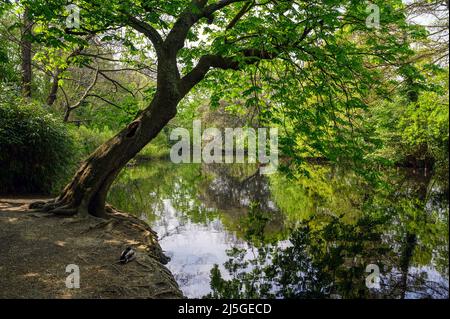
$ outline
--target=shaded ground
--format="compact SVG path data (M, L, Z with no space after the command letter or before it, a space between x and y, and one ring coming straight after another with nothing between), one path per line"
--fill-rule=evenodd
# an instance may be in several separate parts
M28 209L28 204L37 198L0 198L0 298L179 298L183 296L169 270L163 265L167 260L158 244L156 235L146 223L127 214L111 210L110 219L105 221L94 218L63 218L43 213L34 212ZM66 287L66 278L71 274L65 272L68 264L77 264L80 269L80 289L71 289ZM126 246L131 246L137 250L137 258L124 266L117 262L121 252Z

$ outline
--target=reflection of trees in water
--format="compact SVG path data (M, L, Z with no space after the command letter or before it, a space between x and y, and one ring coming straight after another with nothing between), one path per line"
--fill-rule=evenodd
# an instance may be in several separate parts
M304 223L291 233L289 247L278 247L274 245L263 245L259 247L257 260L248 261L239 256L243 251L230 251L230 259L225 267L232 277L232 280L223 280L217 267L211 271L211 286L213 291L210 297L219 298L324 298L336 295L349 298L356 297L368 297L369 293L364 280L366 263L381 263L378 257L387 253L388 249L381 241L380 234L372 230L377 226L373 220L360 220L355 226L342 223L338 217L331 217L326 221L314 218Z
M265 229L270 232L279 231L283 229L283 216L271 199L271 194L268 180L265 176L260 174L258 167L236 164L232 165L218 164L202 165L202 172L210 177L206 182L202 183L199 190L199 197L204 205L218 210L225 214L229 221L236 223L247 217L249 208L256 205L259 210L264 212L266 217L267 223Z
M258 257L252 260L244 259L245 251L237 249L229 250L230 260L224 265L231 277L230 281L223 279L217 266L211 272L211 284L212 292L209 297L220 298L365 298L448 297L448 221L448 202L446 198L442 205L442 194L448 187L439 187L429 178L405 178L400 174L400 179L390 176L393 186L389 191L366 194L362 203L354 203L361 208L360 215L352 224L345 220L344 215L338 216L329 213L328 209L322 209L308 219L299 223L297 228L290 234L290 246L284 247L275 244L258 246ZM366 288L365 280L368 275L365 271L367 264L377 264L381 269L381 289L375 290ZM429 265L443 275L442 281L428 278L428 274L433 275L433 270L422 268ZM254 229L257 219L253 218L252 224ZM258 242L253 238L249 238L253 243Z
M396 296L402 299L412 294L416 297L440 297L448 295L448 286L428 278L428 272L420 270L420 266L432 265L448 279L448 197L443 197L443 194L448 193L448 181L443 184L439 182L439 176L424 175L416 171L406 171L397 178L393 177L396 188L392 194L390 203L393 208L389 231L394 248L399 257L386 286L391 287L390 296Z
M270 200L270 191L268 182L265 176L260 174L258 167L249 172L244 166L235 166L214 164L203 165L202 170L206 173L212 175L212 179L206 186L201 195L204 202L222 210L226 210L236 208L248 208L252 202L258 203L261 209L268 212L276 211L276 208Z
M194 164L178 165L168 162L160 162L156 161L148 164L130 168L121 175L119 180L112 187L110 193L110 200L113 205L133 213L146 216L149 221L152 221L166 213L167 204L165 201L169 200L171 205L176 211L180 218L188 218L194 222L203 223L216 217L217 215L210 211L198 198L198 192L200 185L204 178L201 174L201 166Z
M191 222L202 223L207 223L220 215L226 227L231 231L240 231L240 220L246 216L249 207L256 202L263 211L267 212L269 221L266 228L269 231L276 232L283 228L283 216L276 208L274 204L270 199L270 191L267 179L260 174L257 166L235 164L231 165L222 165L218 164L202 165L192 164L180 165L164 162L158 162L131 168L122 174L121 178L115 183L111 189L109 198L111 203L121 209L140 215L145 215L150 222L157 217L161 218L166 214L164 200L170 200L170 204L176 211L177 216L180 220L188 218Z
M224 282L216 267L212 272L213 296L246 297L368 297L437 297L448 294L448 287L427 277L431 272L427 265L448 279L448 185L429 176L397 174L387 174L384 178L389 185L379 188L366 187L356 176L331 173L325 166L315 169L311 178L295 182L275 177L270 177L270 186L265 176L255 174L258 168L247 165L176 165L169 163L153 163L128 170L111 190L112 204L139 215L146 214L151 221L157 214L163 227L165 210L164 199L169 200L180 228L187 221L209 225L220 216L221 225L254 247L254 258L250 259L248 250L233 249L230 253L230 260L225 264L232 279ZM377 264L381 271L383 288L379 291L369 291L365 285L365 267L371 263ZM285 224L296 228L290 235L291 246L282 246L276 241L284 237ZM179 232L173 225L165 225L174 232ZM270 202L273 197L277 204Z

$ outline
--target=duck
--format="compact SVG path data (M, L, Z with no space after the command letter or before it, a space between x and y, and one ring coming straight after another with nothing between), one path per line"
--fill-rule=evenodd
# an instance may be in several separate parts
M120 256L119 261L121 264L125 264L135 259L136 255L136 251L131 247L127 246L122 252Z

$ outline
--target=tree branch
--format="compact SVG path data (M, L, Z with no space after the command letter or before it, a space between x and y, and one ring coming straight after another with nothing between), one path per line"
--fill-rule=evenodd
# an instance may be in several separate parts
M187 74L180 80L179 90L182 96L186 95L191 89L203 79L211 68L239 70L241 65L237 60L238 56L234 57L224 57L217 55L203 55L200 59L197 65ZM240 51L241 55L238 57L243 57L242 63L246 65L254 64L261 60L271 60L276 58L280 53L279 51L275 52L258 49L247 49ZM306 26L298 41L294 42L294 46L300 44L310 33L314 28ZM322 21L319 21L319 25L322 25ZM225 2L226 0L220 1Z
M207 0L192 0L189 6L183 11L166 38L165 44L167 49L171 52L172 56L176 56L179 50L184 46L184 42L191 27L201 19L204 18L211 18L214 13L219 10L234 3L247 1L249 0L221 0L207 6Z
M161 47L163 40L161 36L156 29L151 26L151 25L132 16L128 16L127 23L128 25L136 30L141 33L145 35L149 38L158 54L160 53Z
M209 16L225 7L230 5L234 3L246 1L246 2L249 0L221 0L217 2L210 5L206 7L205 8L203 11L204 16Z
M94 77L93 77L92 81L85 91L80 99L74 104L69 106L69 102L66 94L64 90L63 91L64 94L66 99L66 109L64 117L64 122L68 122L70 115L71 111L72 111L78 108L81 104L86 99L90 92L94 87L97 82L99 73L99 67L97 64L97 66Z
M232 29L243 16L253 7L254 3L254 1L248 1L242 8L238 13L230 22L225 29L226 31Z
M111 105L130 115L135 115L129 112L130 111L125 110L121 107L115 103L99 95L95 94L89 94L85 97L94 97L99 99L105 102L106 103Z
M241 51L241 53L244 58L241 63L237 61L237 57L224 57L217 55L206 55L202 56L196 66L180 80L179 90L181 95L183 96L188 93L191 89L203 79L211 68L217 68L227 70L239 70L243 64L248 65L254 64L261 60L270 60L276 58L277 55L268 51L255 49L249 49Z
M84 66L92 70L96 70L102 77L109 81L114 85L116 93L118 90L117 88L119 87L134 97L135 96L134 93L123 85L121 83L105 74L106 73L100 70L101 69L96 69L88 64L84 63L83 64Z
M97 83L99 71L98 66L97 67L97 68L93 78L90 84L87 88L82 96L79 100L78 102L71 106L68 106L68 108L72 110L78 108L88 95L95 85Z

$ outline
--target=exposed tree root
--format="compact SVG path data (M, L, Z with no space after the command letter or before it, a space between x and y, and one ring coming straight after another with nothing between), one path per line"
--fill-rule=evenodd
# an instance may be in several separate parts
M124 213L110 205L107 204L105 209L108 214L110 214L114 215L114 219L121 220L138 229L145 231L154 236L157 238L158 236L156 232L152 229L151 229L147 223L140 219L134 216L127 214Z
M37 211L51 214L59 216L73 216L77 214L78 210L71 205L66 205L62 202L57 199L51 199L53 200L45 201L38 201L34 202L29 205L29 208Z
M63 216L68 217L72 216L77 215L78 211L76 208L56 208L48 212L57 216Z
M29 207L30 209L43 210L46 205L50 203L54 202L54 199L47 201L36 201L30 204Z
M49 212L55 209L64 207L65 206L63 202L56 198L46 201L37 201L30 204L28 208L36 210L38 211Z
M37 201L30 204L29 208L34 210L37 212L47 213L52 214L58 216L67 217L71 217L76 215L80 217L90 217L98 219L101 221L105 219L99 218L89 214L86 206L83 202L79 205L75 205L71 203L67 203L64 201L56 198L46 201Z

